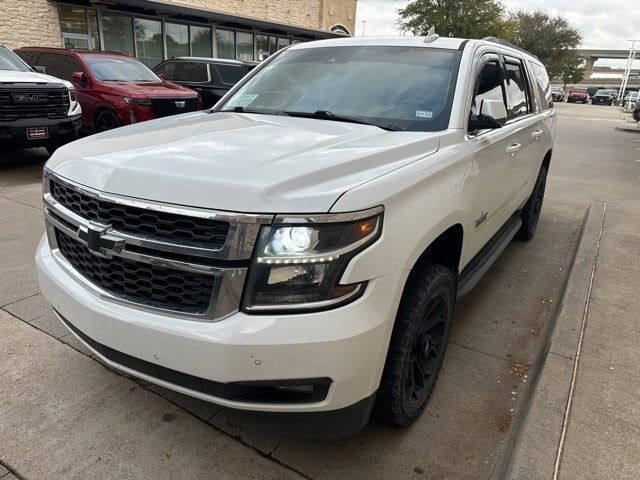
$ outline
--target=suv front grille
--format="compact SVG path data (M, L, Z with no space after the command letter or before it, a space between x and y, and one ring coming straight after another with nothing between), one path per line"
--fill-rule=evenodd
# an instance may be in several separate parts
M80 274L110 293L123 299L145 305L193 314L204 314L207 310L215 287L216 277L209 275L168 268L117 257L108 259L97 256L81 243L56 229L56 241L61 253Z
M22 88L18 87L6 88L0 88L0 121L13 121L25 118L46 118L53 119L66 117L70 107L70 101L68 91L62 88L53 89L49 88ZM19 101L17 97L33 99L33 100Z
M51 195L65 207L84 218L110 225L115 229L125 233L140 234L162 241L181 242L196 246L201 246L216 250L222 248L226 240L230 226L228 222L163 212L109 202L92 197L62 183L52 180L50 186Z
M196 111L198 106L198 98L193 98L191 99L151 99L152 107L154 114L157 118L188 112ZM177 103L185 102L183 107L178 107Z

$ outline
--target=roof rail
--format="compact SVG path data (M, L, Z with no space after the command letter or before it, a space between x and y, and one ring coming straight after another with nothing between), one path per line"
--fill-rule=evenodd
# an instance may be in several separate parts
M483 37L482 40L499 44L516 50L526 54L539 60L537 56L511 43L505 40L492 36Z

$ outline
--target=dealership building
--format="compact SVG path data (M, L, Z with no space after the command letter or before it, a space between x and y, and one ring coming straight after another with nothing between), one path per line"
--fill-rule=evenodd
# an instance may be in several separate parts
M294 43L354 34L356 0L63 0L2 0L0 12L0 42L10 48L29 46L61 47L124 52L137 57L152 67L165 59L180 56L199 56L261 61L279 49Z

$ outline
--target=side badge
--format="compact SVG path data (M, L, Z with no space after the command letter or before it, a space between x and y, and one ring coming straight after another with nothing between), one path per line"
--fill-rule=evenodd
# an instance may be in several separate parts
M476 228L486 220L488 216L488 212L484 211L483 210L479 218L478 217L475 221Z

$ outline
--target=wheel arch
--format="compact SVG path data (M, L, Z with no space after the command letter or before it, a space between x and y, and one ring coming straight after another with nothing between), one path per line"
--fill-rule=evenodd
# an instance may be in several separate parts
M552 149L549 149L546 153L543 159L542 166L544 166L548 172L549 170L552 154Z
M457 276L459 268L462 252L464 237L464 226L460 223L455 223L441 233L424 249L415 262L411 270L418 268L426 262L436 263L444 266L448 268Z

